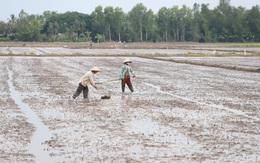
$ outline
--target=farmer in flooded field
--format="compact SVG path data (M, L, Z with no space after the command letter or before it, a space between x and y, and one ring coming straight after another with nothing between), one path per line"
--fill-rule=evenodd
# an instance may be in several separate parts
M78 87L76 91L73 96L73 100L74 99L83 91L83 97L84 99L88 98L89 86L90 85L92 85L95 89L99 89L98 88L95 83L94 80L94 75L98 72L100 72L100 69L98 67L94 66L94 67L80 78Z
M137 76L134 73L134 72L131 66L128 65L133 62L129 59L127 59L123 62L123 66L122 64L120 75L121 83L122 92L125 92L125 85L126 83L129 88L131 92L135 92L134 91L131 81L131 76L129 75L133 75L133 79L134 78Z

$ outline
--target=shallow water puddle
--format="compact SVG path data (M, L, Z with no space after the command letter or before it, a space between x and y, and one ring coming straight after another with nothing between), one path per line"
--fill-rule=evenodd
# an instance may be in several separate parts
M156 89L156 92L160 92L160 93L169 95L174 97L180 99L191 102L196 103L200 105L208 106L208 107L220 109L225 110L229 112L231 112L235 114L243 116L248 118L251 119L258 121L260 121L260 119L256 117L250 116L243 112L242 111L230 108L220 105L213 104L209 104L202 102L197 101L192 99L180 96L170 93L163 91L162 91L160 86L158 86L148 83L144 83L147 85Z
M51 139L51 134L49 130L48 131L48 127L43 124L37 114L32 111L30 107L26 104L22 102L21 95L21 93L15 90L15 88L13 84L13 73L8 67L8 75L9 77L8 84L11 95L11 97L22 111L24 112L29 123L32 123L36 128L36 130L31 139L31 141L28 147L29 152L31 152L35 157L35 161L38 163L46 163L46 162L50 163L54 162L50 156L48 151L44 150L44 146L41 144L45 141Z
M150 120L133 120L131 124L132 130L136 133L140 133L146 135L152 135L157 142L177 142L187 144L195 144L195 143L189 140L186 136L175 131L166 127L167 126L162 126L156 122L154 122Z
M151 120L138 120L134 119L130 124L131 133L132 132L139 135L140 134L146 136L145 140L149 142L144 143L146 144L153 144L149 147L146 147L142 145L136 144L132 146L129 146L128 149L130 152L131 157L139 158L143 157L143 152L148 150L149 152L149 156L153 157L162 156L162 155L167 156L167 155L172 157L173 153L177 155L185 155L191 157L195 153L200 153L201 155L205 155L209 154L208 151L204 151L201 146L183 134L169 127L160 124ZM163 151L163 153L160 152Z

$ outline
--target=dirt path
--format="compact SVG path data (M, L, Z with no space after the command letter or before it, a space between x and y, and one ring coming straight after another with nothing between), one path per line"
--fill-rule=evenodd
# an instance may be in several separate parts
M90 100L84 100L80 95L75 101L71 97L76 88L79 78L94 65L100 66L102 70L97 77L97 81L104 81L117 78L123 57L1 57L0 61L1 99L0 107L2 124L0 139L0 158L5 162L34 162L40 157L35 154L48 151L49 159L54 162L205 162L260 162L260 113L259 109L260 103L260 78L259 73L255 73L169 62L133 57L133 66L138 78L132 80L135 90L132 94L129 90L121 94L119 81L101 84L99 92L90 87ZM52 135L39 145L39 151L32 151L30 145L30 139L37 131L38 125L30 122L29 118L15 101L14 98L19 98L37 115L39 120L49 129L41 135ZM10 81L21 96L17 97L12 97L10 89ZM111 95L111 99L101 101L100 97L105 94ZM42 163L47 161L41 158Z

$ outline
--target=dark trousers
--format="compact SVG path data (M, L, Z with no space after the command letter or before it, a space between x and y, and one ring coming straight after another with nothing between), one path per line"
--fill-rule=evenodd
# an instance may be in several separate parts
M131 92L135 92L134 91L130 78L130 76L127 76L129 77L124 77L126 78L122 79L121 84L122 92L126 91L125 90L125 85L126 83L129 88Z
M76 91L73 96L74 100L78 95L79 97L79 95L83 90L83 98L88 98L88 93L89 91L88 86L84 87L80 82Z

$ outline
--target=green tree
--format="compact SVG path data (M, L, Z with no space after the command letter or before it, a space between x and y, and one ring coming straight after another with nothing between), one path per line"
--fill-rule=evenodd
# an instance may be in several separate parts
M231 17L232 13L232 8L230 4L230 0L220 0L217 8L219 17L218 21L215 23L219 23L219 25L220 29L219 34L221 34L223 38L223 41L229 41L229 39L232 34L230 32L231 26L231 22L233 18Z
M92 32L88 31L87 30L85 37L86 35L86 41L90 42L92 40L91 35Z
M147 9L142 3L138 3L137 5L133 7L133 9L129 12L129 16L131 23L131 25L135 32L139 33L139 38L140 36L139 40L142 41L143 41L143 29L146 16Z
M93 28L92 32L95 34L101 33L103 36L105 33L105 20L103 12L103 10L102 6L98 6L95 8L95 12L94 10L91 15L92 19L92 30Z
M251 34L251 36L248 36L248 40L258 42L260 41L260 9L258 5L255 5L257 6L253 6L249 11L247 11L245 18L247 27L249 30Z
M245 18L245 8L241 7L237 7L239 8L232 7L232 15L229 15L233 18L230 20L231 24L230 31L232 40L231 38L229 41L236 42L243 42L244 40L244 35L249 35L248 30L246 30L246 26L244 22L246 21Z
M109 6L105 8L104 9L104 16L105 24L106 32L108 32L108 35L107 35L109 39L110 42L112 40L111 35L111 29L113 29L113 24L115 20L114 14L114 10L113 7Z
M6 25L6 30L5 28L6 33L6 37L8 37L12 40L16 39L16 31L17 19L14 14L12 14Z
M211 25L211 19L215 21L212 21L213 22L214 22L213 26L217 26L217 24L220 25L219 27L221 28L221 25L217 23L221 23L217 20L212 18L214 17L212 15L211 17L211 12L209 8L208 9L208 4L202 4L201 9L201 14L199 24L200 22L200 31L201 37L200 42L210 42L212 41L211 34L211 28L210 30ZM217 18L220 19L222 18Z
M144 21L145 20L144 24L145 34L145 40L148 41L149 35L149 33L151 33L150 36L151 34L151 39L155 40L154 39L154 35L155 29L154 24L155 26L155 16L152 10L151 9L149 10L145 13L145 17Z
M57 12L51 11L44 11L43 14L44 21L47 21L51 19L51 18L59 15Z
M73 28L75 32L77 37L76 40L77 41L78 41L77 38L84 33L85 28L86 24L85 21L80 21L76 19L74 23Z
M135 39L138 37L136 33L133 29L132 27L132 23L131 23L129 14L125 14L124 17L125 22L124 20L122 26L122 31L123 35L120 36L121 39L127 42L132 42L138 39Z
M16 19L15 28L15 34L16 38L20 41L39 41L40 37L40 30L42 29L43 25L43 17L41 16L33 15L29 15L23 10L21 10L21 11L17 20Z
M179 37L179 22L178 24L179 20L179 9L177 5L176 5L171 8L164 14L167 14L169 11L169 15L168 16L166 15L166 19L168 19L165 23L169 22L169 27L166 29L169 30L170 34L170 35L173 41L178 41Z
M168 31L170 27L171 10L165 7L163 7L159 9L156 20L158 28L158 29L160 32L160 33L162 40L160 41L164 41L167 42L168 40Z
M107 40L110 41L114 40L130 42L141 41L178 41L223 42L260 41L260 12L259 5L254 6L249 11L243 7L235 7L230 5L230 0L219 0L219 5L213 9L209 9L208 4L199 4L195 3L192 10L184 5L180 9L177 5L170 8L162 7L155 15L152 10L148 10L142 3L138 3L130 12L125 14L120 7L114 8L110 6L105 8L103 13L103 6L97 6L91 15L74 12L59 13L50 11L44 11L42 15L29 15L23 10L16 16L12 14L7 22L0 22L0 34L1 40L34 41L91 41L91 37L97 40L98 42Z
M58 34L59 30L59 25L57 21L53 22L54 23L50 22L49 25L48 29L49 33L53 36L56 36Z
M118 41L121 41L121 34L123 27L123 26L125 19L124 20L125 16L125 15L123 11L122 12L122 8L116 7L114 11L114 20L113 25L114 23L114 29L115 35L118 39Z
M101 34L96 34L95 38L96 38L98 43L100 43L100 42L105 40L105 36Z
M7 26L5 22L4 21L0 21L0 37L5 36L3 37L7 37L7 35L6 26Z
M185 5L183 5L181 9L179 11L180 18L179 21L180 19L179 25L180 23L180 28L181 34L180 41L185 41L186 35L186 31L188 30L188 26L191 22L191 15L192 17L191 10Z
M191 25L190 33L191 37L191 40L196 42L200 41L200 26L199 22L201 18L200 15L200 5L196 3L193 6L192 12L193 14L192 18L193 17Z

